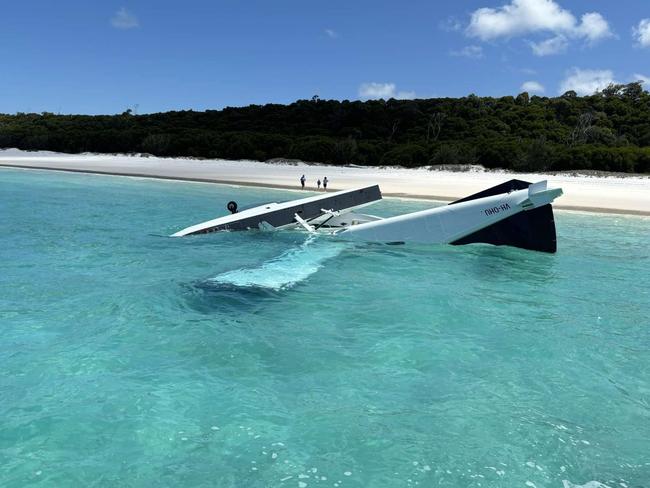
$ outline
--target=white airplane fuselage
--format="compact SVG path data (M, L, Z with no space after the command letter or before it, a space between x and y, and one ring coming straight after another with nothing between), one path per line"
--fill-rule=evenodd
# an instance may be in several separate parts
M343 239L385 242L451 243L516 214L546 205L562 194L562 189L547 189L546 180L532 185L527 189L467 201L383 219L351 226L337 233Z

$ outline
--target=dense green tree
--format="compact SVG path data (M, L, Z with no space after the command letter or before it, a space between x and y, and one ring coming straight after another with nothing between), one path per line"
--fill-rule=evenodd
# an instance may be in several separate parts
M331 164L400 165L411 167L433 164L478 164L524 171L586 169L650 173L650 96L639 81L625 85L613 84L592 96L580 97L573 90L555 98L532 96L526 93L498 98L470 95L466 97L412 100L333 101L315 97L286 105L270 104L197 112L192 110L140 115L129 109L122 114L94 116L20 113L0 116L0 147L15 147L27 150L49 150L74 153L85 152L125 153L144 152L162 156L183 156L238 159L294 158Z

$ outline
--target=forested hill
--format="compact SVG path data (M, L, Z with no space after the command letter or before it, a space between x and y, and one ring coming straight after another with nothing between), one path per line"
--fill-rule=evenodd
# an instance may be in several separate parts
M343 164L419 166L433 164L481 164L490 168L498 167L524 171L585 169L650 173L650 95L639 82L626 85L613 85L591 96L578 97L574 91L555 98L530 96L526 93L498 98L471 96L460 98L407 100L349 101L301 100L289 105L269 104L202 112L188 111L133 115L129 109L124 114L102 116L35 114L0 115L0 147L15 147L27 150L48 150L73 153L85 152L120 153L143 152L161 156L186 156L212 158L266 160L273 158L294 158L306 161Z

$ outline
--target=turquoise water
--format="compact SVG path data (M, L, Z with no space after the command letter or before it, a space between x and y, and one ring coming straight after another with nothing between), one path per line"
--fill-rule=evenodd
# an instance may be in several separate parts
M552 255L480 245L462 247L354 245L292 233L228 233L178 239L159 237L223 213L224 203L234 197L241 205L296 196L292 192L75 174L0 170L0 325L0 487L31 486L406 487L617 487L650 487L650 219L557 212L559 253ZM383 215L424 208L426 203L386 200L373 210Z

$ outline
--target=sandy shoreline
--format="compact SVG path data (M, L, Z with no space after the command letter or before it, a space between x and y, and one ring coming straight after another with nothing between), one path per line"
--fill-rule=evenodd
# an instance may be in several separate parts
M288 189L300 189L298 180L303 173L307 179L307 189L314 190L317 178L329 177L331 191L378 183L385 196L451 201L514 178L530 181L548 180L551 186L563 188L565 194L553 204L558 209L650 216L650 177L636 176L627 177L520 174L493 171L470 172L432 171L424 169L325 166L287 163L273 164L249 161L204 160L117 155L81 154L77 155L43 152L30 152L9 149L0 151L0 166L7 167L65 171L137 177L145 177Z

